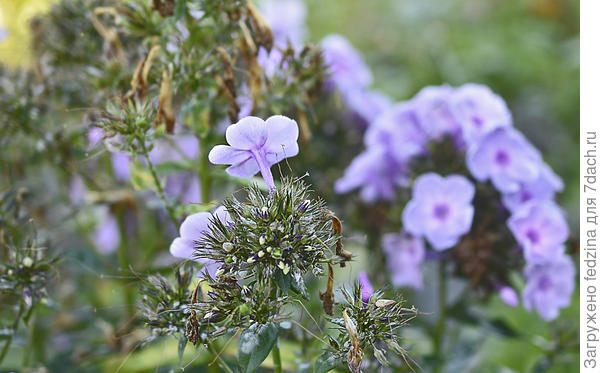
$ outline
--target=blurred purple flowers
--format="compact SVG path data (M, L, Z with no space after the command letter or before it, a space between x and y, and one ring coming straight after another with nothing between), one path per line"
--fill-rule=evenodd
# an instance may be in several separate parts
M271 166L286 158L295 156L299 152L297 141L299 132L297 123L293 120L280 115L269 117L266 121L259 118L250 116L244 118L235 124L230 125L226 131L226 138L229 145L217 145L209 152L209 161L214 164L231 164L226 170L230 175L240 177L251 177L260 171L269 189L275 188L273 177L270 170Z
M225 208L221 206L216 209L213 214L206 212L202 212L190 215L182 223L179 230L180 236L174 239L170 247L170 253L175 257L190 260L195 260L201 263L205 263L205 270L213 277L217 269L217 263L208 259L194 258L194 252L196 243L202 239L205 233L209 230L212 223L212 219L219 219L223 224L231 224L231 219L229 214Z
M405 230L409 233L419 237L424 236L436 250L445 250L455 245L462 236L470 230L474 212L474 208L471 203L475 193L475 188L465 177L458 175L451 175L445 178L433 173L428 173L420 176L416 179L413 189L412 198L404 210L402 218Z
M560 308L564 308L570 304L570 298L575 286L575 268L573 263L569 257L563 254L553 257L551 260L528 264L524 272L527 283L523 291L523 302L525 307L529 310L535 309L544 320L552 320L558 316Z
M404 232L398 234L394 233L385 234L382 239L382 246L387 259L387 266L391 276L391 281L394 286L403 287L411 287L418 290L423 287L421 269L421 265L425 257L425 244L422 238L412 236Z
M507 223L514 236L523 249L525 258L531 262L542 260L550 260L558 256L564 251L563 244L567 239L569 234L568 226L560 209L554 202L548 201L531 201L516 211L509 219Z
M364 115L371 116L364 137L366 149L355 158L335 185L336 193L344 193L360 188L360 196L365 202L372 203L378 200L394 200L403 194L397 190L410 187L413 177L412 198L405 207L402 216L404 234L384 234L382 242L392 282L395 286L408 286L418 289L422 286L420 266L425 257L425 240L437 251L446 250L462 243L461 238L470 232L476 209L483 209L482 215L509 215L506 224L522 251L527 267L525 274L528 284L523 296L525 307L537 310L546 320L558 316L558 309L569 303L574 273L568 258L564 253L569 231L564 214L554 201L555 194L563 189L563 182L543 160L541 154L512 124L511 114L502 98L483 85L467 84L457 88L446 85L423 88L413 99L401 103L382 105L378 116L369 111L369 103L365 101ZM332 75L330 84L344 91L344 97L359 103L371 79L370 72L348 42L331 36L326 43ZM496 290L504 302L513 307L519 304L517 292L506 284L498 284ZM540 274L554 267L563 270L563 285L550 281ZM477 237L470 237L461 250L478 245ZM426 170L438 171L438 167L453 175L444 177ZM497 200L479 204L481 198ZM438 146L449 143L453 148Z

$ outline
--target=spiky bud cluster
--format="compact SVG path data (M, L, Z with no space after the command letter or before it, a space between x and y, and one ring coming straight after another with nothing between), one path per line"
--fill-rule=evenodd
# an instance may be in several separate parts
M398 329L417 316L418 312L414 307L405 308L401 297L396 300L384 299L382 291L375 292L366 303L363 299L361 285L357 282L352 290L342 288L342 292L345 302L339 305L342 317L332 318L330 320L340 332L337 339L330 338L330 346L333 351L330 356L340 361L345 361L351 372L360 372L361 366L366 363L362 361L365 351L372 352L379 363L385 366L390 365L388 358L388 352L401 356L405 363L410 366L407 360L406 351L400 347Z
M212 259L222 264L221 273L233 275L243 272L253 273L262 280L280 276L293 279L303 289L303 276L309 272L320 276L323 272L323 266L333 255L332 249L335 245L337 238L332 227L331 214L322 200L313 198L307 185L301 180L285 179L281 187L268 194L255 185L247 189L247 202L242 202L234 197L227 198L223 204L231 216L232 224L226 224L215 220L209 233L201 240L197 242L195 257Z
M185 334L187 314L190 312L189 308L191 292L190 288L191 282L195 277L195 271L192 263L183 263L180 267L175 270L175 281L171 281L159 274L149 276L141 280L140 288L143 295L139 305L143 320L151 330L151 336L147 339L150 341L159 336L166 336L170 335L181 336Z

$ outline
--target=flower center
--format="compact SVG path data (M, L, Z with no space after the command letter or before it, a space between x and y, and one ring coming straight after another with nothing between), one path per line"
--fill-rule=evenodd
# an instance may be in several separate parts
M552 283L551 279L547 276L543 276L539 279L538 284L538 289L542 291L545 291L551 288L552 287Z
M484 122L483 119L478 116L474 116L471 118L473 123L474 123L477 128L479 128L483 127Z
M495 160L498 165L503 166L507 166L510 162L510 157L508 153L503 150L498 150L495 156Z
M440 220L445 220L448 216L450 212L450 210L447 204L439 204L434 207L433 211L434 217Z
M539 242L540 238L539 233L535 230L531 229L526 232L526 237L529 239L532 244L535 244Z

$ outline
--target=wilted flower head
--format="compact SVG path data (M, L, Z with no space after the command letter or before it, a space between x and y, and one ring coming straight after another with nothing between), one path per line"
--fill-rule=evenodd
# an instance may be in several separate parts
M357 188L361 188L361 198L367 202L373 202L379 199L392 200L395 198L397 186L406 186L408 183L408 175L406 166L399 163L390 155L384 147L371 147L356 157L345 171L344 176L335 182L335 191L338 193L346 193Z
M534 181L520 185L518 191L503 194L502 199L503 204L511 211L513 212L529 201L534 200L552 200L554 197L556 192L562 191L564 185L561 178L553 172L553 170L546 164L541 161L539 175Z
M373 287L370 281L366 272L362 271L357 275L357 280L360 284L361 288L362 299L363 303L367 304L372 295L373 295L374 291Z
M332 34L324 38L321 42L321 46L325 62L329 67L329 71L331 75L329 79L330 84L344 94L349 91L358 89L361 90L367 87L372 82L372 74L359 52L351 45L347 39L340 35Z
M561 254L564 250L563 244L568 238L569 230L563 213L559 207L552 201L535 200L524 205L515 212L509 219L507 223L518 243L522 246L525 258L529 261L535 261L543 259L549 260Z
M386 261L388 270L391 276L391 281L394 286L405 286L417 289L421 289L423 285L422 280L421 265L425 257L425 244L422 238L409 235L405 232L400 233L389 233L382 236L382 244L383 250L386 255Z
M212 223L216 218L224 224L229 224L231 221L230 215L225 208L221 206L215 210L213 214L206 212L202 212L190 215L183 222L180 227L180 236L174 239L170 247L170 254L176 257L184 259L193 260L204 263L207 272L213 275L217 268L217 264L212 261L201 258L197 258L194 254L197 243L202 240L209 231Z
M479 181L485 181L489 179L500 192L507 193L518 191L521 184L533 182L539 177L541 161L541 156L538 150L533 147L521 133L510 127L501 127L487 134L477 145L470 148L467 155L467 165L472 175Z
M558 316L560 308L568 306L575 286L575 268L570 258L567 255L561 254L551 260L528 264L524 272L527 283L522 295L525 308L529 310L535 309L543 319L548 320L554 319Z
M464 139L469 146L477 143L489 132L499 127L508 127L512 126L512 120L510 112L502 98L491 91L487 86L475 84L465 84L455 90L451 97L451 109L454 116L462 128L462 132Z
M474 196L475 188L465 177L458 175L451 175L445 178L432 172L420 176L416 179L413 189L412 198L403 212L403 223L406 231L416 236L424 236L437 251L447 249L455 245L463 234L467 233L470 229L474 212L471 202Z
M297 141L299 132L297 123L293 120L280 115L269 117L266 121L259 118L251 116L246 117L228 127L226 133L226 138L229 145L217 145L209 152L209 160L215 164L231 164L226 170L231 176L250 177L260 171L267 185L271 189L275 188L273 177L270 170L271 166L286 158L295 156L299 152Z

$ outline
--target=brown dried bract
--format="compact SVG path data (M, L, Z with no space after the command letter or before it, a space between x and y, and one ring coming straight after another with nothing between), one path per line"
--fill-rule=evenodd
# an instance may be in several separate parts
M158 11L159 14L163 17L168 17L174 15L175 0L153 0L152 7L153 10Z
M345 267L345 262L352 260L352 253L349 252L343 249L342 238L342 225L340 219L331 212L329 212L329 216L332 221L333 229L336 234L338 238L336 242L336 255L343 259L341 263L340 262L340 267Z
M199 332L200 326L197 315L196 311L193 309L191 309L191 313L187 320L186 325L185 336L192 344L197 345L199 338ZM197 303L197 295L201 282L200 280L196 286L192 294L191 305Z
M334 298L333 289L333 285L334 275L332 263L328 263L328 275L327 288L325 292L320 292L320 299L322 300L323 304L324 311L329 315L333 315Z
M173 106L172 70L170 68L169 72L163 71L159 97L158 110L156 120L156 125L165 124L167 133L172 134L173 132L176 118Z
M364 354L360 347L360 341L355 323L347 314L346 310L343 310L343 317L346 330L348 334L349 339L351 343L351 346L348 352L347 359L348 367L352 373L360 373L361 371L360 367Z

